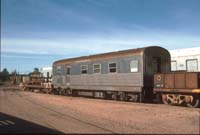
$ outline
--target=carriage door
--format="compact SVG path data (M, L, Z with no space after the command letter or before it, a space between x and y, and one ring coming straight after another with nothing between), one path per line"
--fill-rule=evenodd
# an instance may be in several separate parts
M153 72L154 73L161 73L161 58L159 57L153 57L152 64L152 66L153 70L152 68Z
M66 65L66 72L65 83L66 85L70 85L70 81L71 67L68 65Z

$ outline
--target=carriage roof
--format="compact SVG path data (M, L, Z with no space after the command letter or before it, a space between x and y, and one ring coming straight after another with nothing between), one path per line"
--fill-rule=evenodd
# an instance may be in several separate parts
M133 55L144 55L146 50L154 48L160 48L165 50L166 52L167 50L161 47L157 46L148 46L150 47L146 47L133 49L124 50L112 52L104 53L92 55L84 56L72 58L70 58L59 60L54 62L53 65L58 65L62 64L71 63L79 61L90 60L94 60L107 58L114 57L124 56Z

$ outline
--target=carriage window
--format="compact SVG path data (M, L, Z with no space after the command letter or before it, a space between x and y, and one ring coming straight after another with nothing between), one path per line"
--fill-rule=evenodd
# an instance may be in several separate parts
M66 66L66 74L68 75L72 74L69 72L71 72L71 68L68 66Z
M82 65L81 68L82 74L87 74L88 70L88 66L86 65Z
M61 69L61 66L58 66L56 67L58 71L59 70Z
M187 71L198 71L198 65L197 67L198 63L197 65L197 59L189 59L191 60L186 60Z
M61 66L57 66L56 69L56 74L60 74L61 72Z
M130 63L130 72L138 72L138 60L132 60Z
M171 71L176 71L177 69L177 62L175 61L171 61Z
M115 63L110 63L109 66L109 72L112 73L117 72L117 64Z
M93 73L100 73L101 71L101 65L99 64L94 64L93 67Z

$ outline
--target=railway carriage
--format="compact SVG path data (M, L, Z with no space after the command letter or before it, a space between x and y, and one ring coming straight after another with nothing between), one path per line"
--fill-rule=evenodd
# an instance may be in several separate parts
M53 82L55 92L66 95L84 95L102 98L112 99L119 100L140 101L149 100L153 98L153 75L156 73L170 72L170 56L169 52L165 49L161 47L155 46L149 46L151 47L140 48L121 51L100 54L66 59L55 61L53 64L53 77L52 84Z

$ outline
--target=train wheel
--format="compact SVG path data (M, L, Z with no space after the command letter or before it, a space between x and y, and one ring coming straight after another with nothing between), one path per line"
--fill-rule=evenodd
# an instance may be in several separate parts
M112 94L111 94L107 92L105 92L105 99L110 100L112 99Z
M23 87L22 89L23 91L27 91L27 87Z
M186 103L187 106L192 108L196 108L200 106L200 100L198 96L192 96L191 101Z
M161 103L161 95L160 94L156 94L156 100L155 98L156 102L155 100L156 103Z
M51 94L56 95L57 93L57 89L53 88L51 92Z
M125 92L120 92L118 93L119 95L119 100L122 101L126 100L126 96Z
M113 93L112 95L112 99L115 100L119 99L118 98L117 93Z
M58 95L62 95L62 91L60 89L58 92Z
M67 92L66 89L63 89L62 91L62 95L65 96L66 96Z
M67 96L71 96L72 94L72 89L68 88L67 91Z
M78 91L74 90L72 90L72 96L76 97L77 95L78 97Z
M173 104L173 98L172 98L167 94L161 94L162 100L163 103L166 104L171 104L169 105Z
M128 101L135 102L139 101L139 95L137 94L128 94L127 97L128 97Z
M58 88L58 95L63 95L63 89L62 88Z

